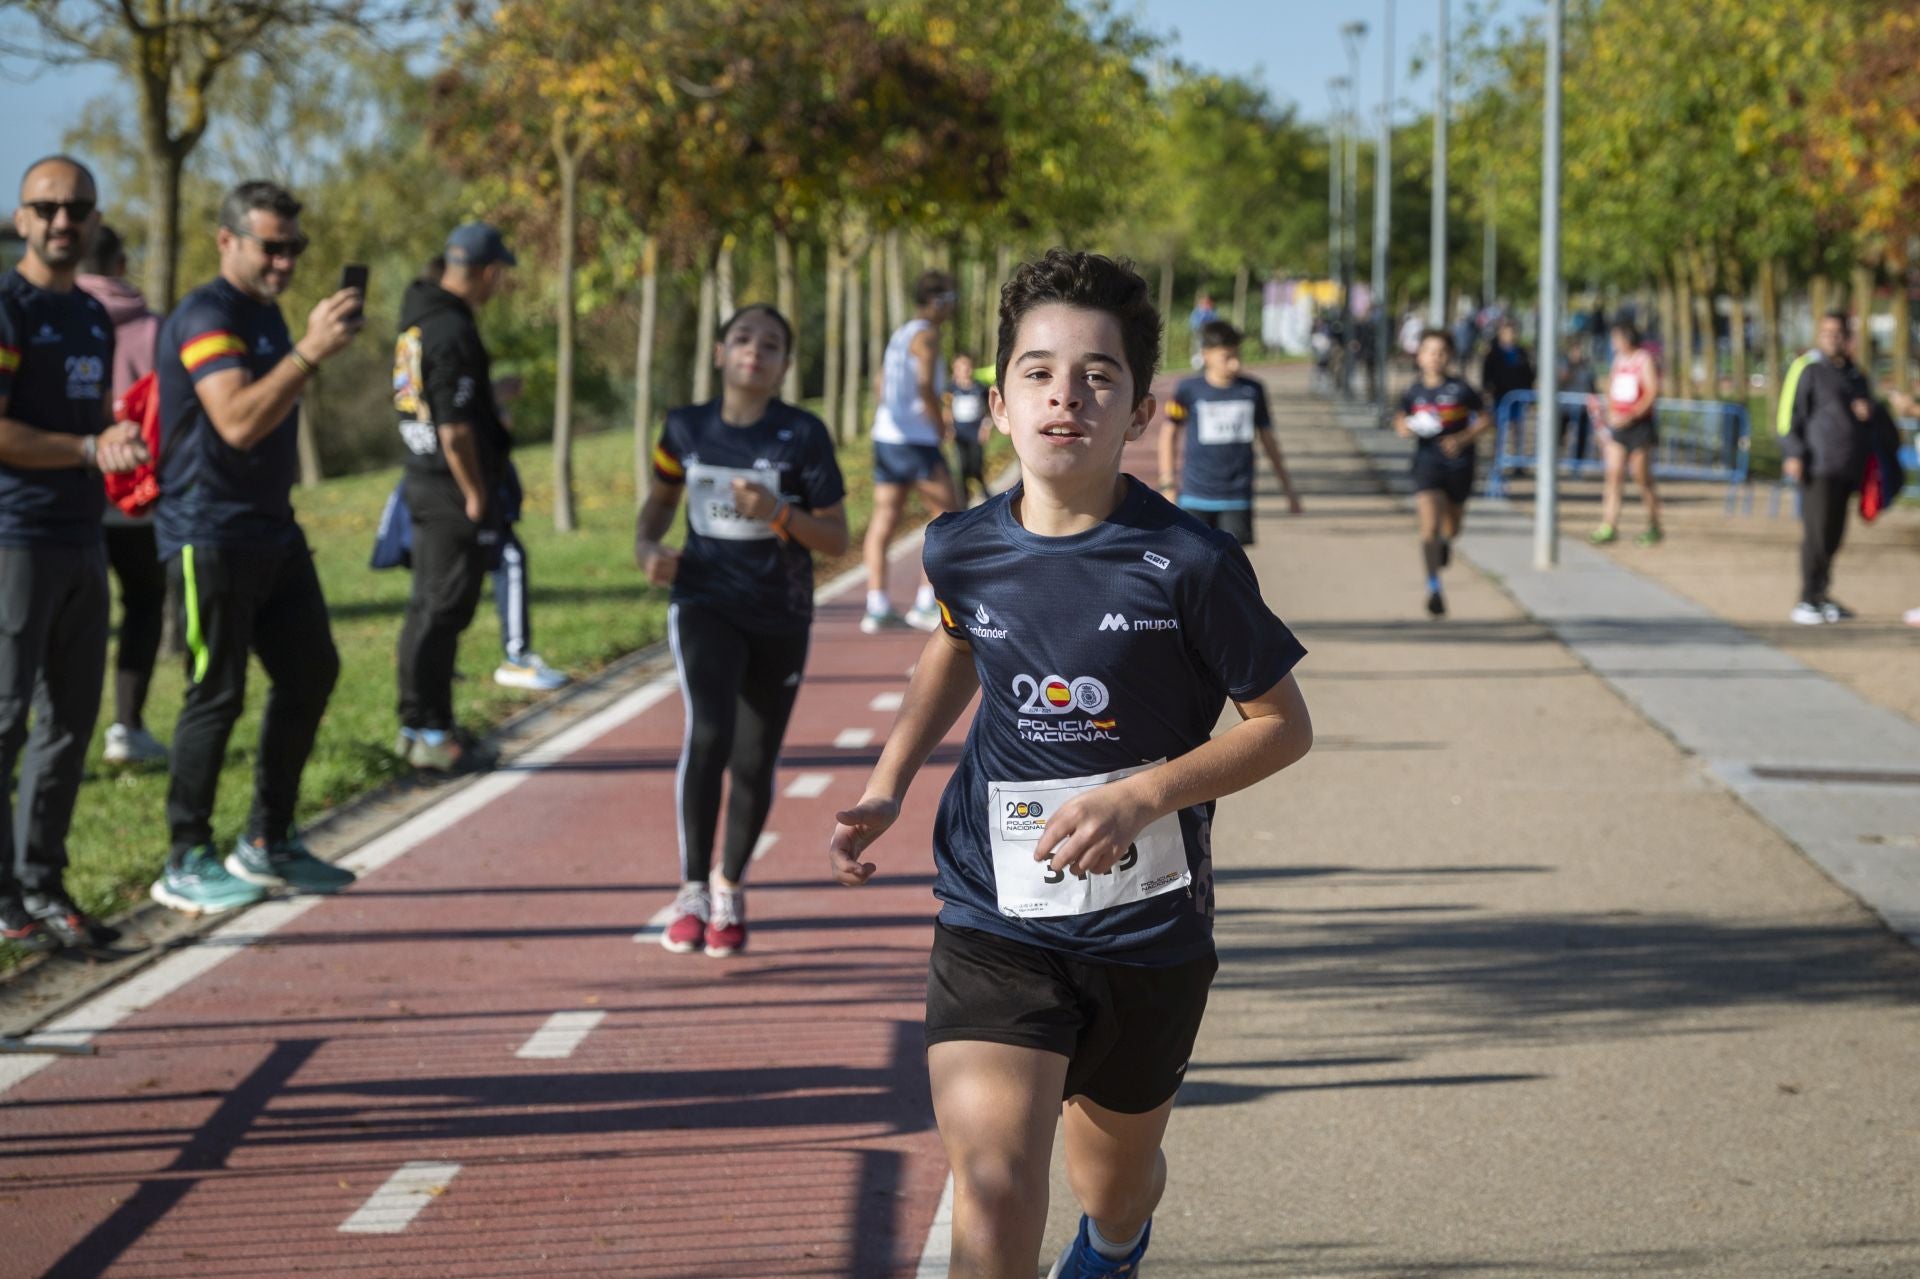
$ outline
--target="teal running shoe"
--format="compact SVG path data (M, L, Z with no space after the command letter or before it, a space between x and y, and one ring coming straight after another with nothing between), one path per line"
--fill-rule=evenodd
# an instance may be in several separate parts
M225 861L225 869L237 879L266 888L281 888L300 893L328 894L344 889L357 880L354 872L318 859L297 836L278 843L264 844L242 837Z
M209 845L199 845L190 850L174 864L171 860L161 877L150 888L150 897L173 909L192 915L221 913L256 903L266 895L263 888L229 874Z
M1143 1229L1138 1243L1126 1258L1116 1260L1105 1256L1096 1250L1091 1243L1091 1221L1083 1215L1075 1238L1049 1272L1048 1279L1137 1279L1142 1274L1141 1263L1150 1240L1151 1222Z

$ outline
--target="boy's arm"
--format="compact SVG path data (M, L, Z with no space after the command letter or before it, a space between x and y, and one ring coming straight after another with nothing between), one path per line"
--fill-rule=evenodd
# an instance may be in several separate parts
M1063 805L1047 825L1033 857L1057 871L1071 870L1080 875L1104 873L1115 865L1146 826L1165 815L1239 791L1295 763L1309 752L1313 738L1310 716L1295 678L1290 673L1264 695L1235 704L1243 721L1186 755L1087 793Z
M1287 499L1291 514L1301 514L1303 508L1292 481L1274 431L1269 429L1256 432L1262 448L1269 460Z
M980 687L969 645L942 629L932 634L914 670L903 704L861 800L852 808L836 814L836 826L829 842L830 868L835 879L844 886L865 885L878 867L858 858L897 819L903 799L917 772L966 708Z
M1180 423L1170 416L1164 419L1157 443L1159 475L1159 487L1163 495L1171 499L1177 498L1178 480L1176 469L1176 441L1182 427Z

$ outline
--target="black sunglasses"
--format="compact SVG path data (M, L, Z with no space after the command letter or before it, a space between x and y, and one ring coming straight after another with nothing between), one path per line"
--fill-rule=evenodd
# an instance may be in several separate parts
M97 206L96 202L91 200L77 200L59 201L25 201L25 206L44 222L51 223L62 210L66 211L71 222L76 223L83 222L92 215Z
M306 251L310 243L309 238L302 234L287 240L269 240L249 231L229 226L228 230L235 235L258 243L267 257L297 259Z

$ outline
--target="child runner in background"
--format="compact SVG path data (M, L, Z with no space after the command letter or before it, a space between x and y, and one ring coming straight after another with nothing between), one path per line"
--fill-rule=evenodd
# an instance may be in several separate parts
M1167 425L1160 433L1158 451L1161 492L1206 525L1231 533L1243 547L1254 543L1253 501L1256 465L1253 449L1256 439L1267 457L1286 496L1292 515L1303 510L1275 436L1264 384L1240 372L1242 334L1226 320L1212 320L1200 329L1203 374L1182 380L1165 410ZM1175 438L1185 432L1183 463L1176 465Z
M1046 1225L1050 1158L1056 1128L1063 1129L1069 1181L1085 1214L1052 1279L1135 1276L1168 1175L1161 1143L1216 969L1210 836L1215 798L1249 786L1303 757L1311 743L1311 722L1291 672L1305 650L1265 603L1250 565L1236 544L1119 470L1122 448L1145 433L1157 408L1149 390L1162 329L1145 282L1127 263L1058 249L1019 268L1001 293L998 374L988 409L1022 461L1021 485L929 527L924 553L943 621L923 650L898 719L861 801L837 815L829 865L840 884L864 885L877 868L861 856L896 820L913 777L978 692L982 699L933 831L939 915L930 959L926 1035L935 1114L954 1175L951 1270L954 1279L1031 1275ZM1240 719L1217 738L1211 737L1229 697Z
M1481 395L1449 372L1455 356L1453 339L1445 330L1431 329L1422 335L1416 358L1419 374L1402 398L1393 424L1398 435L1416 440L1412 469L1427 592L1426 610L1434 618L1447 612L1439 574L1450 562L1451 542L1459 536L1475 476L1475 441L1491 427Z
M989 494L984 472L983 446L986 421L986 389L976 381L974 361L970 353L960 352L952 360L948 405L953 424L959 504L963 508L972 504L971 493L977 488L981 501Z
M685 703L686 733L675 785L682 886L661 940L668 951L726 958L747 946L743 877L772 805L775 765L804 671L813 614L813 552L842 555L849 545L842 478L831 438L820 419L776 398L792 348L791 328L781 312L763 304L744 307L721 329L715 351L723 388L719 399L671 411L653 454L654 482L639 514L634 555L652 584L670 585L669 636ZM711 873L724 778L732 775L727 830L720 873ZM688 508L688 533L680 552L661 545L684 495Z

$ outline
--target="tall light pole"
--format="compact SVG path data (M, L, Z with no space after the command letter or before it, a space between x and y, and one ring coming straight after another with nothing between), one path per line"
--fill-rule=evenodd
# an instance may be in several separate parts
M1498 236L1495 210L1497 183L1494 167L1489 164L1486 175L1486 190L1483 217L1482 276L1483 303L1493 306L1498 296L1498 277L1497 258Z
M1558 561L1557 512L1557 456L1559 429L1556 380L1560 308L1561 94L1564 0L1548 0L1547 11L1542 201L1541 212L1539 330L1537 342L1536 475L1534 562L1536 569L1551 569Z
M1342 25L1341 33L1347 49L1349 64L1349 84L1348 107L1350 113L1347 141L1347 166L1346 189L1351 194L1346 211L1349 221L1346 237L1346 259L1343 265L1343 312L1350 317L1352 313L1351 295L1352 279L1357 261L1357 248L1359 217L1357 196L1360 83L1360 58L1368 28L1364 22L1354 21Z
M1383 46L1383 74L1379 112L1379 136L1376 146L1372 280L1375 319L1376 399L1382 407L1381 424L1385 425L1384 407L1389 397L1387 389L1390 345L1390 314L1387 309L1388 277L1387 264L1390 223L1391 149L1394 44L1394 0L1385 0L1382 32Z
M1329 243L1328 276L1339 292L1342 275L1344 215L1343 210L1344 150L1342 133L1344 118L1343 92L1349 82L1343 77L1335 77L1328 80L1330 108L1328 126L1329 156ZM1344 306L1344 295L1339 299Z
M1449 69L1448 0L1438 0L1438 10L1431 219L1431 293L1429 307L1429 324L1435 328L1445 328L1447 324L1447 228Z

